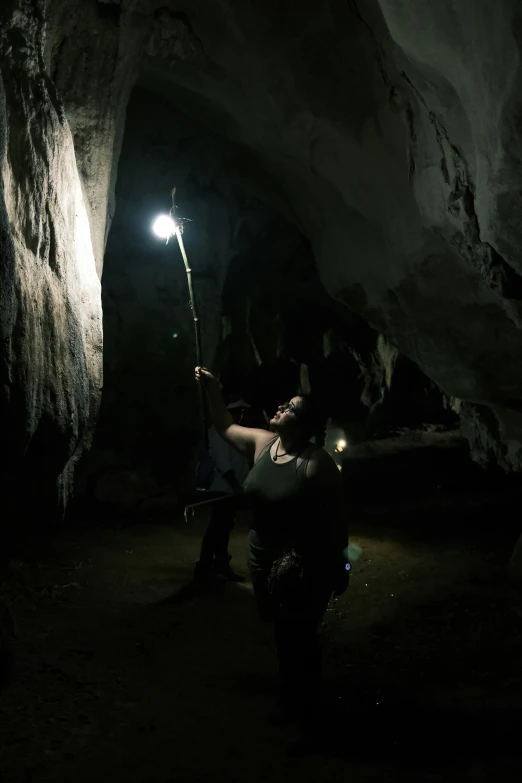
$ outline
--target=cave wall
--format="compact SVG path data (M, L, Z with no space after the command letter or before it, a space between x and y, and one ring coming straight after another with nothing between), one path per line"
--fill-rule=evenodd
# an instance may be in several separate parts
M201 322L204 361L217 372L225 388L247 398L263 426L262 411L272 414L278 404L298 392L303 364L314 392L322 398L324 411L348 432L352 442L401 426L418 426L428 423L455 423L443 406L443 396L421 372L363 320L330 298L321 285L309 241L267 204L278 185L259 176L256 157L228 142L149 92L137 86L130 97L116 189L116 209L106 249L102 282L104 322L104 395L93 449L77 488L83 506L94 501L98 509L143 517L170 511L177 495L193 489L195 456L200 438L199 406L193 376L195 357L194 333L184 268L177 241L161 242L152 232L154 217L169 210L171 186L176 185L177 217L182 220L184 241L190 263Z
M45 28L44 63L61 101L73 136L76 158L88 210L94 251L98 273L101 278L105 246L114 210L114 190L125 123L126 108L131 92L140 72L144 58L151 57L158 63L163 62L166 53L170 66L183 59L198 63L199 47L183 23L158 0L49 0L41 5Z
M102 350L100 285L95 268L89 222L77 169L72 135L56 90L44 67L42 50L43 22L34 5L7 3L0 10L1 35L0 44L0 164L3 182L0 197L0 285L1 373L0 401L5 465L1 475L3 556L10 550L7 542L25 535L25 521L36 515L38 524L44 526L49 515L64 509L71 491L74 466L83 450L89 445L100 399Z
M91 443L99 409L102 385L102 321L100 279L105 242L114 208L114 187L128 97L146 51L160 54L165 41L175 38L173 57L192 56L192 43L184 47L185 26L176 19L165 20L154 3L128 2L122 15L123 5L111 0L7 0L0 7L0 163L2 174L0 201L0 287L1 371L0 404L4 442L10 466L1 475L3 502L1 564L30 531L43 530L60 518L71 496L76 466Z
M310 241L325 290L392 341L449 395L469 402L469 436L477 458L519 471L521 454L520 289L520 9L513 0L475 0L472 14L458 0L418 1L413 14L406 0L373 0L288 3L232 0L8 0L0 7L2 219L2 412L12 462L5 486L43 490L50 503L62 508L69 493L74 464L91 437L101 389L101 336L98 274L114 205L114 187L128 96L136 80L217 133L249 149L268 178L278 184L271 196L274 205Z
M521 347L520 319L518 149L516 129L518 106L518 52L516 4L479 0L470 16L458 2L420 2L414 11L407 2L362 2L285 5L273 17L266 3L214 2L180 3L207 56L207 66L166 69L147 61L142 77L146 84L229 136L253 147L282 184L292 216L311 241L322 281L330 294L350 307L391 340L449 395L492 409L512 430L512 437L503 425L495 428L502 439L497 449L510 469L520 469L519 421L521 376L517 366ZM480 450L480 438L471 443Z

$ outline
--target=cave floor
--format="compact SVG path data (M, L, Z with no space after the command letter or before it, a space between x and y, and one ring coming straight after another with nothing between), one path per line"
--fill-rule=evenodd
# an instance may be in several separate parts
M226 585L223 590L195 592L188 586L205 522L203 515L189 524L131 526L124 529L83 529L62 536L53 551L37 562L15 564L5 591L18 625L17 660L11 685L0 699L0 765L5 783L37 781L83 782L124 780L128 783L209 783L213 781L337 781L346 774L359 781L509 781L522 779L522 762L518 756L522 678L521 594L505 577L506 540L493 529L440 535L437 531L399 531L362 521L354 523L351 540L363 548L348 593L331 603L323 626L326 714L317 752L300 760L287 755L286 746L293 736L291 727L273 728L265 722L274 700L276 662L268 629L257 620L250 582ZM246 522L242 519L232 537L235 568L244 571Z

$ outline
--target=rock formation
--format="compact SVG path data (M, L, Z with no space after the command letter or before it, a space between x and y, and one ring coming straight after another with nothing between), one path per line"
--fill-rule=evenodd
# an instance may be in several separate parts
M1 397L2 429L5 457L1 492L8 509L2 519L9 537L24 533L23 519L36 513L40 525L58 508L63 509L69 497L75 463L90 440L99 405L101 386L102 349L100 285L95 269L91 232L71 131L59 93L44 65L42 43L45 33L44 8L31 3L9 3L1 8L0 155L3 187L0 202L0 242L2 261L0 268L2 371Z
M169 102L173 120L180 111L232 144L257 165L259 196L308 240L322 284L330 296L394 344L449 396L464 400L464 424L475 459L516 471L521 470L521 316L519 75L520 15L513 0L474 0L472 12L458 0L417 0L388 0L273 2L231 0L5 0L0 10L0 159L3 192L0 200L2 385L1 398L3 430L11 467L3 477L3 493L15 503L39 492L46 500L39 515L68 502L75 464L90 442L100 400L102 363L100 277L106 240L114 211L114 191L127 103L136 84Z

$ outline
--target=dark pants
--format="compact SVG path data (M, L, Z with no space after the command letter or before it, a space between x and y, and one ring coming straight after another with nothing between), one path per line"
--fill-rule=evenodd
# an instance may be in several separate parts
M285 607L273 600L268 591L268 570L251 568L252 582L261 619L274 622L275 641L279 667L281 705L295 712L305 721L313 717L320 701L321 653L318 635L319 626L325 613L332 590L326 579L316 579L306 587L303 600L298 607Z
M229 561L228 549L230 533L234 525L237 504L237 500L235 496L222 493L215 493L207 498L226 498L215 501L211 507L211 517L205 534L202 541L199 562L204 566L210 566L215 560L221 565L228 565Z

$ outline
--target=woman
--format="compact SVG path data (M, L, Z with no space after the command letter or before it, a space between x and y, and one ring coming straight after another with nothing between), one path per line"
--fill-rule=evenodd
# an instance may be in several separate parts
M294 714L306 719L314 717L319 701L320 657L317 631L331 595L340 595L349 584L346 564L347 531L342 510L342 486L340 474L335 463L327 453L309 442L325 426L312 397L297 396L280 406L270 422L271 431L244 427L235 424L223 401L218 382L206 368L195 367L196 380L206 388L213 424L221 437L239 451L253 466L243 485L244 494L253 512L253 522L249 537L249 568L260 613L263 618L274 622L281 685L280 704L281 717Z

